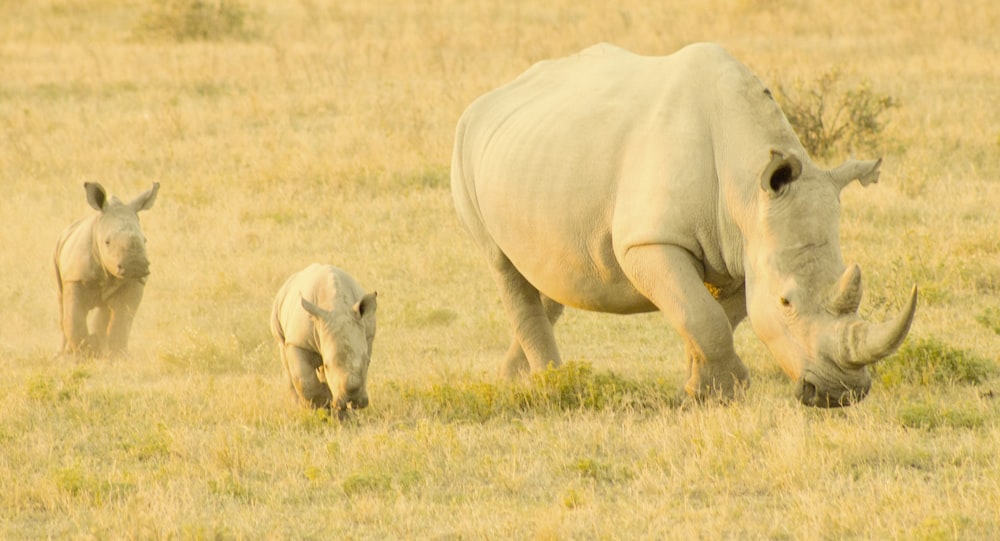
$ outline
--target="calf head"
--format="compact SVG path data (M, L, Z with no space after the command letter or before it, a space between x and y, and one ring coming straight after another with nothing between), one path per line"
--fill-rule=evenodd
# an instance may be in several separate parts
M101 213L94 224L93 235L97 257L107 273L119 279L143 279L149 274L149 264L145 249L146 240L141 229L137 213L153 207L159 187L159 183L154 183L152 188L128 203L123 203L116 196L109 197L101 184L88 182L84 185L89 204Z
M326 310L303 298L300 303L312 319L319 339L325 379L332 395L331 408L341 412L349 409L362 409L368 406L369 401L366 387L368 371L376 328L376 293L368 293L347 311Z
M761 177L755 229L746 241L748 312L753 328L788 375L797 382L797 396L804 404L822 407L841 407L859 401L870 390L871 378L867 366L893 353L903 342L915 314L917 291L915 286L902 313L884 323L873 324L863 321L857 313L862 295L861 273L858 265L844 266L839 245L839 195L842 188L856 178L865 186L877 181L880 161L850 161L830 171L822 170L809 163L804 166L797 158L773 151L771 158Z

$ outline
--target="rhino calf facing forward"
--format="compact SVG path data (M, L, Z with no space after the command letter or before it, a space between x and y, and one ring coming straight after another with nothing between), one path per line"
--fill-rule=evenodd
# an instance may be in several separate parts
M343 417L349 409L363 409L369 404L366 384L376 326L376 293L366 293L345 271L329 265L313 264L288 278L277 294L271 316L271 330L278 343L281 357L293 391L301 401L314 408L330 408Z
M84 183L87 200L97 213L77 221L64 230L57 243L54 259L58 287L64 352L92 355L125 353L133 320L141 300L149 268L145 247L146 241L136 213L152 207L157 195L159 183L130 202L124 203L114 196L109 197L100 183Z

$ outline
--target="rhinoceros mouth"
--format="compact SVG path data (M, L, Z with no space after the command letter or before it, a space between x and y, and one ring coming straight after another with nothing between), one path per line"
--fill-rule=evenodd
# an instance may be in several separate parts
M336 401L334 406L337 411L359 410L367 408L369 403L367 396L360 396L362 397L350 398L343 398Z
M816 382L811 375L807 374L800 378L797 384L795 394L803 405L821 408L837 408L850 406L859 402L866 397L870 389L870 384L851 387L839 382L835 385L826 385Z

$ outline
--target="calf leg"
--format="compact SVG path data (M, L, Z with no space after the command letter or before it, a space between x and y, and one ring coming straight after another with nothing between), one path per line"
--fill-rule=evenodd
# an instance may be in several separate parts
M106 305L100 305L89 314L88 326L89 332L87 339L89 346L96 352L103 352L108 343L108 333L109 323L111 319L111 309Z
M327 384L319 379L317 369L322 366L322 357L318 354L286 343L282 349L282 356L291 384L299 398L312 408L329 408L332 401L332 394Z
M501 299L513 328L515 342L519 345L531 371L541 371L551 364L558 367L562 364L552 329L552 323L546 313L539 291L533 286L518 272L507 258L501 255L493 268ZM505 377L512 378L523 373L523 364L518 353L512 347L505 358L501 371Z
M96 294L78 282L69 282L64 284L61 293L61 321L64 340L63 352L90 354L95 353L89 349L87 315L94 304Z
M110 317L106 327L96 329L96 333L100 336L106 333L108 349L112 355L126 354L131 329L134 318L143 296L144 284L137 281L125 281L108 301L108 307L110 311Z
M500 375L509 379L525 374L529 371L530 367L527 357L517 338L514 337L501 365ZM564 311L564 306L541 294L542 306L550 325L554 326Z
M690 377L684 388L687 392L698 399L713 394L729 399L749 382L748 371L735 351L730 320L738 322L742 317L738 302L727 302L725 307L714 299L703 284L699 263L687 250L671 245L645 245L628 249L623 257L622 266L636 288L657 306L681 335L684 341Z

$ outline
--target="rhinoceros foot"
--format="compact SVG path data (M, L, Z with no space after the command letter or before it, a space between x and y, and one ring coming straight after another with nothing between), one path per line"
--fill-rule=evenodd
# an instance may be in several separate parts
M750 385L749 371L739 357L734 356L731 360L717 360L704 362L690 361L691 375L685 386L685 390L688 395L700 401L709 400L718 400L724 402L729 402L742 397Z

